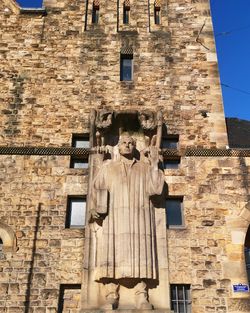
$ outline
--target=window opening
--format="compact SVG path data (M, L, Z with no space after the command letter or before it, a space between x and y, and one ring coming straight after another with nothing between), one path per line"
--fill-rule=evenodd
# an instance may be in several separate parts
M166 203L166 213L167 225L169 228L174 227L182 227L184 226L183 205L183 198L181 197L174 197L170 198L167 198Z
M164 160L164 169L178 169L180 164L180 159L168 159Z
M72 147L79 148L90 148L90 144L89 137L87 134L82 134L84 135L76 134L78 135L73 135L72 140ZM73 168L84 169L88 168L88 158L86 158L79 156L72 156L70 162L70 168Z
M121 61L120 76L120 80L123 81L132 81L133 79L133 55L131 54L121 54Z
M74 156L74 157L71 158L70 168L81 169L87 169L88 167L88 160L83 158L79 158Z
M73 135L72 140L72 146L76 148L88 148L90 147L89 136L86 134L80 135L82 134L75 134L77 135Z
M66 223L65 227L68 228L82 228L85 226L86 212L86 197L69 196L68 199L67 212L66 219Z
M170 149L177 149L178 147L179 141L179 137L174 135L170 135L162 138L161 148Z
M171 300L171 310L174 310L175 313L191 313L191 300L190 285L172 284L171 286L170 284Z
M92 12L92 24L98 24L99 22L99 14L100 8L99 3L98 1L94 1L93 3Z
M154 16L155 24L158 25L160 24L160 15L161 7L157 4L155 2L154 7Z
M123 23L125 24L129 24L130 12L130 5L129 1L124 1L123 6Z
M74 304L75 305L74 309L79 309L80 305L79 298L80 300L81 286L80 284L61 284L60 287L58 303L58 313L62 313L73 309L72 305Z

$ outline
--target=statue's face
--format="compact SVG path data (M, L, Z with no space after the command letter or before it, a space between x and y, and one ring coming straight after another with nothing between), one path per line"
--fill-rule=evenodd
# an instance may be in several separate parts
M135 146L133 138L128 136L129 137L125 136L127 137L122 137L119 142L119 144L118 146L120 154L124 156L132 156Z

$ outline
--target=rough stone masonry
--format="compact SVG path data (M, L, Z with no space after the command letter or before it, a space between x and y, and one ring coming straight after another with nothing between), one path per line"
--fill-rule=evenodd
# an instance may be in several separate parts
M166 227L169 274L169 284L190 286L192 313L241 313L250 311L249 293L233 292L232 284L247 283L244 250L245 240L250 221L249 192L250 156L187 156L186 149L225 149L228 145L209 4L209 0L161 0L160 5L161 20L159 25L154 23L154 0L130 1L130 22L124 26L122 16L123 1L99 1L99 24L92 24L92 1L68 0L44 0L45 9L30 10L21 8L12 0L1 0L0 5L0 107L1 111L0 128L0 147L45 147L64 148L72 146L72 135L90 133L89 118L91 109L104 109L117 111L134 110L139 111L147 110L162 111L167 138L178 138L178 150L181 160L178 169L164 169L165 179L168 186L167 198L182 198L183 227ZM70 155L40 155L28 154L16 155L0 154L0 313L77 313L81 308L81 295L84 251L85 243L85 228L66 228L68 198L87 195L89 169L70 168ZM133 55L133 81L120 81L120 69L121 55Z

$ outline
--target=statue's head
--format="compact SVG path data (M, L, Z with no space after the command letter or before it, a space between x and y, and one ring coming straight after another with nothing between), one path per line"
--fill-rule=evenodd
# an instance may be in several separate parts
M122 135L118 143L118 147L120 155L130 158L131 156L132 158L134 154L134 150L136 146L135 140L130 136L128 135Z

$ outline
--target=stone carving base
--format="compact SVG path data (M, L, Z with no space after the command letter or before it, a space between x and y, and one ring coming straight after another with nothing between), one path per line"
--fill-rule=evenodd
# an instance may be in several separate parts
M104 310L100 309L100 310L83 309L78 313L115 313L113 312L122 313L173 313L175 312L168 309L162 310L155 309L157 310L124 310L123 309L119 310Z

